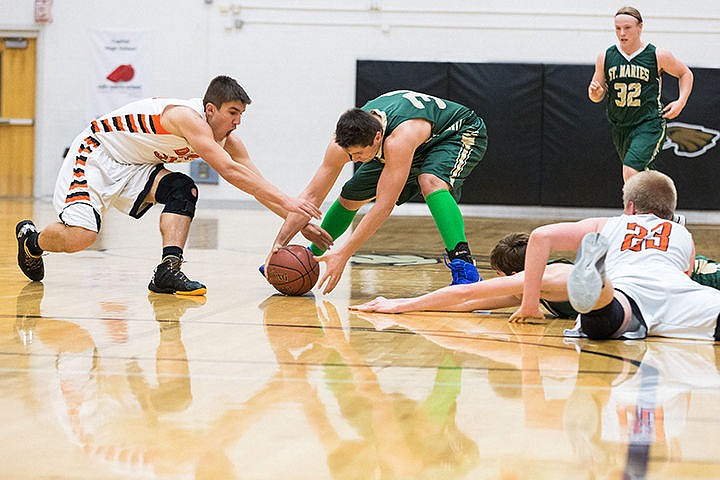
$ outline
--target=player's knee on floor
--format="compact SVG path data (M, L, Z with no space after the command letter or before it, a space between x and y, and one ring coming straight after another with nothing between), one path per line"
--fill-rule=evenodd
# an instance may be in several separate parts
M625 312L620 302L614 297L611 303L600 309L589 312L581 315L581 324L582 332L592 339L607 339L614 338L614 334L619 330L623 323L625 315Z
M164 176L158 183L155 195L155 199L158 203L165 204L164 213L171 213L186 216L193 218L195 213L198 194L198 190L196 185L190 177L180 172L173 172Z

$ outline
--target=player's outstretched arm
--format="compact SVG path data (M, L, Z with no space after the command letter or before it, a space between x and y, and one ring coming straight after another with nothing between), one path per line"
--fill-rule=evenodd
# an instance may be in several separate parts
M327 148L323 160L309 183L300 195L301 198L311 202L319 208L329 193L341 172L344 165L350 161L349 156L332 140ZM289 214L280 229L273 243L273 250L288 244L296 234L305 228L307 224L307 219L295 214ZM319 247L332 245L333 239L323 230L324 234L318 241L309 238L304 233L313 233L303 231L304 235Z
M417 311L431 311L470 312L476 310L489 310L514 306L519 306L523 285L523 274L516 274L511 276L491 278L477 283L444 287L433 292L416 297L393 299L381 297L366 303L349 307L352 310L385 313L397 313Z
M163 113L163 126L172 133L184 137L195 151L202 158L226 180L233 185L251 195L266 205L271 203L278 204L288 211L298 213L309 217L320 218L321 214L318 208L308 201L287 196L246 164L234 161L230 153L221 147L219 143L215 141L212 130L205 120L192 109L181 106L176 106ZM226 139L226 147L233 151L233 155L240 155L239 148L244 149L242 142L229 135Z
M415 149L429 137L431 132L431 126L429 122L419 119L413 119L402 122L384 142L385 165L378 181L376 189L377 193L374 204L358 224L346 242L338 249L327 253L317 260L325 262L326 268L317 285L324 286L323 293L327 294L333 290L339 281L346 265L354 252L381 226L391 213L408 177Z

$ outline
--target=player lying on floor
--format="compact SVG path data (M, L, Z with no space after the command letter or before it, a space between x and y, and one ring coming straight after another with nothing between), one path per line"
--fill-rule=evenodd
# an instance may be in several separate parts
M520 306L525 276L523 272L528 233L516 232L508 235L495 246L490 257L491 266L499 276L475 284L452 285L418 297L391 299L380 297L363 304L349 307L353 310L386 313L398 313L414 311L443 311L466 312L477 310L488 310ZM572 268L573 264L565 259L548 263L543 276L541 298L546 309L555 316L574 318L577 314L568 303L566 283L567 277Z
M520 306L525 276L523 271L529 234L522 232L514 232L501 239L494 248L490 256L490 264L499 276L476 284L449 286L418 297L390 299L381 296L367 303L349 307L353 310L384 313L398 313L416 311L442 311L467 312ZM569 303L566 285L567 278L574 265L567 260L562 259L549 262L543 275L541 291L541 304L554 316L565 318L575 318L578 314ZM718 269L718 263L698 254L695 260L691 278L698 283L716 288L720 287L720 273Z
M576 261L567 281L568 296L573 307L581 313L577 333L596 339L627 338L643 338L647 335L706 340L720 340L720 291L690 280L695 251L692 235L684 226L671 221L675 212L677 193L672 179L658 171L643 171L632 176L623 187L624 215L607 218L591 218L572 223L560 223L539 227L532 232L527 246L523 294L520 309L511 316L511 320L520 321L544 317L540 304L547 261L551 252L578 249Z

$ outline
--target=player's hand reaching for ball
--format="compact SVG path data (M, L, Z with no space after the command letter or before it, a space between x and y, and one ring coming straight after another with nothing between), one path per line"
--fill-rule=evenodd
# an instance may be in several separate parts
M392 313L398 313L402 312L401 306L404 299L390 299L380 296L375 299L362 304L349 306L350 310L365 312Z
M317 247L324 251L329 249L333 244L333 239L331 235L319 226L308 222L301 230L303 236Z
M262 271L263 275L267 278L268 266L270 259L274 253L276 253L280 248L284 246L284 245L276 243L272 247L266 257Z
M311 201L301 198L287 197L283 206L287 211L314 218L319 219L323 216L318 207L314 205Z
M324 284L323 294L328 294L336 287L343 273L345 267L350 257L346 255L341 251L333 252L329 252L329 251L320 256L314 258L319 262L324 262L326 266L325 272L318 282L316 287L321 288Z

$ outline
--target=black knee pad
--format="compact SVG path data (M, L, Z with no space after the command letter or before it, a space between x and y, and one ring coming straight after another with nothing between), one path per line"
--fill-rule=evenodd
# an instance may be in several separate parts
M165 204L164 213L171 213L186 216L193 218L195 212L198 194L198 190L196 185L190 177L180 172L173 172L164 176L158 183L155 195L155 199L158 203Z
M618 300L614 298L611 303L601 309L592 311L581 315L581 324L582 332L592 339L608 339L613 338L613 336L623 324L625 312L622 306Z

